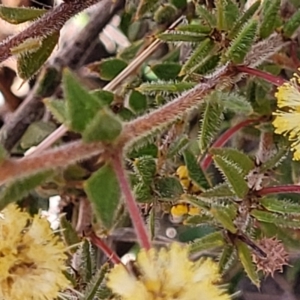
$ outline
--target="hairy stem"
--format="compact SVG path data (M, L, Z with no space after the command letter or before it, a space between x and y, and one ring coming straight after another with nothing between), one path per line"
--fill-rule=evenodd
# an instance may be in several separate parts
M125 200L126 206L128 210L139 241L141 246L147 250L151 249L151 244L146 228L145 224L140 213L140 211L135 200L123 166L122 159L122 153L118 152L113 156L112 161L112 165L114 169L120 185L121 190L123 194Z
M300 193L300 186L298 185L282 185L284 186L280 186L266 187L256 192L257 195L259 196L263 196L271 194L289 193Z
M10 49L19 45L29 38L44 37L53 33L60 30L66 22L73 16L85 9L97 3L102 0L88 0L84 1L80 0L76 0L69 2L64 2L61 4L50 10L46 13L40 18L31 24L30 26L20 33L9 38L0 43L0 63L9 58L12 54Z
M118 264L122 263L120 259L116 253L99 237L93 232L87 237L89 237L92 243L93 244L99 248L114 264Z

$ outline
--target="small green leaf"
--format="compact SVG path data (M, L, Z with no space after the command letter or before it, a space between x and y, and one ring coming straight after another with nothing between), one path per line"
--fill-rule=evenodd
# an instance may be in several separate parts
M141 203L144 203L151 202L153 197L151 193L151 189L149 185L144 183L145 182L141 182L134 186L134 192L136 200L137 201Z
M272 34L278 24L277 21L278 18L281 1L282 0L272 0L270 1L264 1L263 4L263 16L262 21L260 25L260 37L262 38L266 38Z
M144 112L147 108L147 100L146 96L141 93L137 91L133 90L130 95L129 100L129 105L131 109L135 112L139 113L140 112Z
M63 124L67 123L68 118L67 109L65 101L56 99L52 99L46 98L48 99L44 99L43 101L47 108L52 114L57 121Z
M25 40L25 41L18 45L10 49L12 55L17 56L26 53L33 53L37 51L42 45L42 39L40 38L29 38Z
M222 93L224 97L223 98L222 105L223 103L224 110L233 112L239 114L250 115L253 113L253 109L251 105L247 100L245 97L239 95L234 93L230 93L228 94Z
M233 27L228 34L229 39L233 39L238 33L242 28L242 26L248 22L253 16L256 12L260 6L261 1L259 0L257 0L249 7L247 11L242 14L235 23Z
M158 8L155 13L154 16L154 21L158 24L164 24L170 22L170 20L171 20L175 19L177 12L177 8L171 4L166 3Z
M209 10L204 7L206 6L200 5L196 5L196 12L198 16L199 16L201 21L203 21L209 26L212 28L214 28L216 25L217 21L215 15L212 14Z
M145 157L141 157L135 160L134 165L134 167L139 176L141 181L142 181L147 185L149 185L153 180L156 173L156 163L154 159L150 156L143 156Z
M283 29L283 33L285 37L290 38L292 37L295 32L299 27L300 25L300 9L298 9L284 24Z
M160 178L156 179L155 183L155 187L156 191L161 198L165 198L174 200L174 198L178 197L184 193L182 186L180 182L177 178L173 177L167 177L163 178Z
M190 89L194 87L197 84L190 82L178 82L174 83L164 82L156 82L152 83L144 83L139 86L136 90L142 93L143 93L151 95L156 95L156 93L161 92L167 94L176 94L181 93Z
M91 121L95 116L99 110L103 107L103 104L94 96L90 94L88 90L83 87L81 82L68 70L66 68L63 75L63 87L64 93L67 103L66 103L68 119L70 129L71 129L77 132L83 132Z
M60 216L60 229L65 243L68 247L69 251L71 251L71 253L75 253L77 251L78 247L69 247L76 245L80 243L80 239L77 233L70 222L67 220L65 214Z
M202 193L201 194L201 198L221 199L222 199L234 196L234 194L233 192L227 183L222 183L215 186L211 189L207 190Z
M177 30L181 32L185 32L198 33L210 35L208 34L211 32L211 28L208 26L207 26L200 24L181 24L176 27Z
M156 7L159 2L158 0L143 0L139 1L138 7L136 12L135 19L139 19L141 17L145 14L151 12Z
M247 183L244 178L241 168L240 168L235 164L231 161L229 160L225 157L217 155L214 155L213 158L215 163L218 168L224 175L226 180L230 185L232 189L236 194L239 198L243 198L247 193L249 189Z
M203 171L197 162L197 161L194 155L191 151L187 150L186 149L183 153L185 164L187 168L189 178L201 189L205 189L203 190L210 188L210 185Z
M29 149L30 147L38 145L41 142L56 129L56 125L53 123L41 121L38 121L31 123L23 135L20 141L20 146L24 149Z
M221 207L213 206L215 207L211 208L210 213L213 215L217 222L218 222L224 226L224 228L228 230L232 233L236 233L237 231L237 227L235 226L233 221L227 208L226 210L225 207Z
M254 265L252 261L252 256L250 251L247 245L241 241L237 240L235 243L237 248L237 252L240 260L249 278L255 286L256 285L259 289L260 283L260 281L257 273L255 269Z
M256 20L252 20L247 23L246 23L233 41L231 45L227 50L225 56L226 58L230 59L233 63L238 64L242 63L244 59L254 42L256 35L257 28L258 24Z
M218 265L219 265L219 270L221 274L223 274L231 267L234 262L236 258L236 253L235 248L231 245L226 245L224 248L220 257Z
M114 93L110 92L111 91L99 90L94 90L90 92L90 94L97 98L103 106L107 105L107 106L111 104L114 100Z
M232 26L236 20L237 17L240 13L238 7L235 3L230 0L216 0L216 4L217 26L218 30L227 30L231 29Z
M107 262L106 264L102 265L100 269L98 269L96 273L87 283L88 283L84 291L84 296L81 298L79 299L84 300L92 300L96 299L96 297L100 288L101 288L101 284L105 278L106 275L109 271L110 270L109 265ZM105 298L98 298L101 299L107 299Z
M259 221L267 223L272 223L278 226L282 227L299 229L300 227L300 219L294 218L290 216L281 214L271 213L267 211L263 211L256 209L251 210L251 215Z
M230 148L211 148L210 151L211 154L221 156L225 158L234 164L241 170L241 174L245 176L246 175L255 167L253 160L249 158L249 156L242 152L236 149Z
M40 17L48 11L44 9L40 9L21 7L9 7L1 5L0 8L0 18L11 24L20 24L28 21L32 21Z
M199 139L199 146L201 153L204 153L208 148L215 137L216 133L220 130L220 126L223 119L223 108L221 104L218 100L214 99L214 94L208 96L209 99L203 103L203 105L201 108L202 114L200 122Z
M33 52L29 51L24 52L19 54L17 58L17 72L20 77L21 78L26 80L29 79L36 74L51 54L59 39L59 32L55 32L52 34L47 36L41 40L41 45L38 49Z
M172 32L162 33L157 35L157 38L163 41L170 42L189 42L193 43L202 41L203 40L207 37L207 34L199 33L186 32L174 31L170 31Z
M138 52L141 48L144 43L144 40L139 40L135 42L134 42L128 47L127 47L123 50L119 52L117 56L118 58L123 60L127 62L128 62L135 58Z
M99 74L99 75L102 80L109 81L116 77L118 74L126 68L128 64L124 61L120 59L114 58L111 58L103 60L98 64Z
M287 200L281 200L274 198L263 198L259 200L260 204L268 210L272 212L280 213L283 214L287 214L300 215L300 205L297 203L292 202Z
M169 63L158 64L151 66L151 70L154 72L157 77L163 80L171 80L175 79L178 75L181 69L181 65L177 63L167 62Z
M189 250L190 254L193 254L206 250L220 247L226 244L226 242L222 233L223 232L218 231L216 232L215 232L208 234L201 238L196 240L191 244L190 243Z
M93 251L92 245L89 240L85 239L81 245L80 250L79 248L80 257L79 255L80 263L79 273L85 283L89 282L91 279L93 274L94 274L96 267L96 263L94 249Z
M121 193L120 192L119 184L114 171L111 165L107 163L97 171L86 181L84 185L84 189L88 196L88 197L92 204L97 217L99 218L102 224L106 229L110 229L113 227L117 209L119 205Z
M44 182L53 175L53 171L44 171L21 179L7 184L1 187L0 194L0 210L4 209L9 203L15 202L19 200L28 195L30 191L31 191L42 184Z
M199 69L208 58L209 54L212 54L213 49L215 45L213 41L209 38L206 38L200 43L199 44L193 52L192 54L182 67L180 74L180 76L185 74L189 74L195 72L195 70Z
M113 142L120 134L122 130L122 123L119 118L107 109L104 108L98 112L92 121L88 124L86 128L82 134L83 141L88 143L91 142L103 141L106 142Z

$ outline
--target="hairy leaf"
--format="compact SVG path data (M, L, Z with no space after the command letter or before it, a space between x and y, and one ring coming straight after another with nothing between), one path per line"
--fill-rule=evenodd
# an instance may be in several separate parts
M117 209L119 205L121 195L120 190L119 184L115 173L111 165L108 163L97 171L85 182L84 187L89 199L94 207L94 212L101 222L103 226L107 229L111 229L114 224Z
M68 119L67 109L66 104L66 102L62 100L48 98L43 101L47 108L52 114L55 119L59 122L63 124L66 124Z
M154 95L159 92L166 95L171 94L176 94L181 93L190 89L194 87L197 84L190 82L155 82L153 83L144 83L139 86L136 90L142 93L148 94L150 95Z
M134 167L136 171L139 176L141 181L142 181L147 185L149 185L153 180L156 173L156 164L155 159L149 156L144 156L137 159L136 159L134 163Z
M144 112L147 108L147 100L146 96L141 93L137 91L133 90L130 95L129 100L129 105L132 110L137 113Z
M126 68L128 64L124 61L120 59L116 58L109 58L103 60L99 63L97 63L97 67L98 69L99 75L102 80L109 81L116 77L118 74Z
M191 244L190 243L189 250L190 254L195 254L195 253L210 249L217 248L222 246L226 244L226 242L222 233L223 232L218 231L216 232L215 232L208 234L201 238L196 240Z
M80 243L80 239L77 233L71 223L66 219L66 215L65 214L60 216L60 229L65 243L68 247L69 251L71 251L71 253L75 253L77 251L78 247L74 247L74 245L76 245Z
M159 79L164 80L175 80L178 75L180 71L181 67L181 65L177 63L168 62L168 63L157 64L151 67L152 70Z
M212 14L209 10L204 7L206 6L200 5L196 5L196 12L199 17L201 21L205 22L205 24L212 28L214 28L216 25L217 21L215 15Z
M299 27L300 25L300 9L298 9L284 24L283 29L283 33L285 37L290 38L292 37L295 32Z
M262 38L266 38L272 34L278 24L277 22L279 10L281 2L281 0L273 0L271 1L264 1L263 4L263 16L262 21L260 25L260 37Z
M297 203L292 202L287 200L281 200L274 198L263 198L258 202L269 211L283 214L287 214L300 215L300 205Z

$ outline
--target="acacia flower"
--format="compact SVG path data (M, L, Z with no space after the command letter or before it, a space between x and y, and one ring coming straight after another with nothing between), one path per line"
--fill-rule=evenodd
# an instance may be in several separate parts
M220 279L217 265L210 259L203 259L193 262L188 259L188 250L187 246L182 246L174 242L169 249L163 248L159 250L153 248L148 251L142 249L138 254L134 273L129 272L124 265L119 264L114 267L108 275L107 286L117 295L123 300L168 300L172 299L181 300L226 300L230 299L229 295L220 287L216 285Z
M294 160L300 160L300 100L300 77L296 74L294 74L294 77L288 82L279 87L277 93L274 94L277 99L277 105L279 109L273 113L276 116L273 122L275 128L275 133L280 134L287 136L290 141L292 141L291 148L294 152Z
M1 212L0 225L0 299L11 300L31 299L32 300L48 300L57 298L59 291L68 287L69 283L64 274L66 257L64 244L60 242L58 237L54 236L53 232L48 221L37 215L31 217L28 213L20 211L15 204L11 204Z

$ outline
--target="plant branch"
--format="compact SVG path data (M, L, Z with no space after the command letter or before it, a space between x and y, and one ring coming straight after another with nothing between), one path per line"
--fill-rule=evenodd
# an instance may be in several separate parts
M224 146L227 142L236 132L245 127L251 124L256 123L263 120L261 119L263 118L259 118L255 119L249 119L242 121L239 123L230 128L226 131L212 144L211 148L216 148ZM206 155L201 163L201 167L203 170L207 170L207 169L210 165L212 161L212 155L210 154L206 154Z
M147 250L151 248L150 240L143 220L141 216L140 211L135 200L128 180L125 171L123 167L123 161L122 152L118 151L112 158L112 165L114 169L119 182L120 187L123 194L127 209L129 213L139 241L141 246Z
M282 185L284 186L280 186L266 187L256 192L256 195L261 196L263 196L271 194L291 193L300 193L300 185Z

